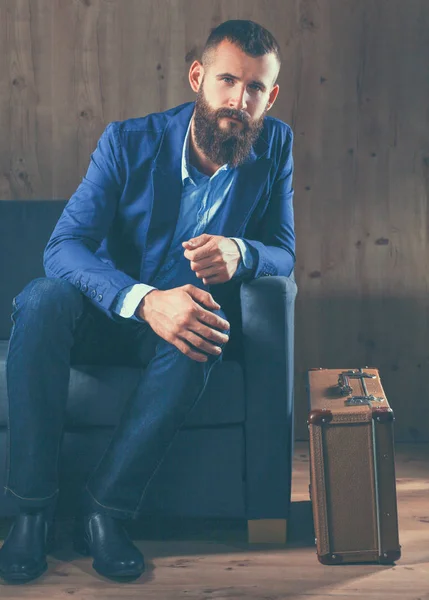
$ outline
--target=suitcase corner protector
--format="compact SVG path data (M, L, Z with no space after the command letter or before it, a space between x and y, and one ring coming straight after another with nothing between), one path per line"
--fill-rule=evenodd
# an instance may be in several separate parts
M328 409L314 409L308 414L307 423L309 425L322 425L330 422L333 418L332 412Z
M341 564L343 561L343 557L337 554L328 553L323 555L319 554L318 555L318 559L321 564L326 565L330 565Z
M376 421L381 423L392 422L395 420L393 411L390 407L388 408L377 408L373 409L372 414L372 418Z
M401 557L401 548L393 550L382 552L384 553L380 555L379 560L380 564L390 564L394 563L400 559Z

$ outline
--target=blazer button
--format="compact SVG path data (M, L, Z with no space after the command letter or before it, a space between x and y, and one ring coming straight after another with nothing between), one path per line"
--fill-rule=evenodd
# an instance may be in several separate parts
M91 298L95 298L96 296L97 295L95 290L92 290L90 294Z
M102 293L101 295L100 293L97 297L97 299L100 303L102 301L103 297Z
M82 292L86 292L88 289L88 288L87 284L83 283L85 284L82 284L81 288Z
M76 289L80 289L81 288L81 284L80 281L76 281L75 286L78 288Z

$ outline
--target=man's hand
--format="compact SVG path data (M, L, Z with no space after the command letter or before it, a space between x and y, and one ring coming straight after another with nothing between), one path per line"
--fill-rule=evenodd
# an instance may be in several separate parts
M235 241L225 237L216 235L203 234L181 244L185 249L184 256L191 261L191 268L196 274L198 278L202 279L204 284L214 284L227 282L232 278L237 269L241 259L240 251Z
M192 285L188 284L183 286L169 290L152 290L143 298L138 307L138 315L145 320L158 335L175 346L184 354L190 358L199 362L207 362L207 354L220 355L222 350L217 344L225 344L230 337L218 330L229 330L230 326L227 321L202 307L200 303L211 309L220 309L220 305L214 301L211 294Z

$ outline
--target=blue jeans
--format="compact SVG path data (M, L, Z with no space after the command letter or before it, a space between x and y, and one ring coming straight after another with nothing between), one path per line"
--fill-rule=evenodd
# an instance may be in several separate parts
M154 333L147 324L123 319L112 320L91 304L89 300L69 282L59 279L42 278L32 281L14 300L13 327L7 360L7 379L9 408L8 462L6 492L14 497L21 508L53 506L58 493L58 462L63 430L71 364L107 364L145 366L144 374L131 400L124 409L121 419L100 461L86 483L85 493L94 507L118 518L137 518L147 488L189 412L197 402L205 387L212 367L221 358L210 354L206 364L192 360ZM225 318L222 310L214 312Z

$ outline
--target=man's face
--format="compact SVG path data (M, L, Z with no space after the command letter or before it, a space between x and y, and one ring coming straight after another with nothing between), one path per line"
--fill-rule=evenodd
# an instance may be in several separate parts
M213 51L204 67L197 62L192 65L190 73L191 86L197 93L196 107L194 118L196 144L216 164L230 163L233 167L241 164L249 154L252 145L261 131L265 114L275 101L278 91L278 86L274 86L279 67L276 57L272 54L254 58L246 54L230 42L224 41Z

